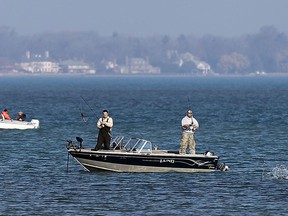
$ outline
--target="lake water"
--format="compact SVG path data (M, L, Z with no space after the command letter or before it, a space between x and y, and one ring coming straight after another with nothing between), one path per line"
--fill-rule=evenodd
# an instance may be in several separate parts
M287 154L288 98L288 77L170 77L52 77L29 76L25 77L0 77L0 97L1 109L8 108L13 119L19 111L26 112L28 120L34 118L39 119L41 128L36 130L0 130L1 143L0 166L0 215L222 215L287 215L288 191L288 158ZM81 136L84 140L84 147L94 147L98 131L95 124L103 109L108 109L114 121L112 136L120 135L141 137L149 140L160 149L178 150L181 133L180 121L188 108L192 108L196 119L200 124L200 128L196 133L196 151L200 153L210 150L221 157L221 161L226 163L231 169L227 172L199 173L114 173L106 172L88 173L72 158L68 159L66 148L66 140ZM80 112L88 118L87 123L81 119Z

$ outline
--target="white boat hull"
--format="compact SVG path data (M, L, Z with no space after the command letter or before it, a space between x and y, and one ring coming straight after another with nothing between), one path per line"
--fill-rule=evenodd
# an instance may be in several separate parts
M39 120L35 119L33 119L29 122L25 121L9 120L0 120L0 129L17 129L21 130L30 129L36 129L40 127L40 123Z

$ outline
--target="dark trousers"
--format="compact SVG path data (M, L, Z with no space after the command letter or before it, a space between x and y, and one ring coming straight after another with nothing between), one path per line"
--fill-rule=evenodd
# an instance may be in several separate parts
M109 150L110 149L110 145L111 137L109 133L110 132L100 130L98 136L97 143L95 148L96 150L103 149L103 145L104 143L104 148L105 150Z

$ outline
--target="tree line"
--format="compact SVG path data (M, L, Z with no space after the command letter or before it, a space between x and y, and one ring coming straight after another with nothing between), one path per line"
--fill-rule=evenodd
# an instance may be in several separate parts
M186 53L190 53L198 59L209 64L214 72L221 74L244 74L259 71L263 71L267 73L288 73L288 39L286 34L277 30L274 26L263 26L257 33L228 38L210 35L206 35L202 37L196 37L193 35L186 35L182 34L175 38L173 38L168 35L157 35L145 38L141 37L134 37L121 35L117 33L104 37L95 32L69 32L47 33L38 34L27 36L20 35L12 29L8 27L0 27L0 65L16 63L22 61L26 51L33 53L42 53L48 50L55 61L71 59L82 60L94 66L99 71L105 71L104 62L111 61L115 61L118 65L125 64L125 57L131 57L149 59L149 63L156 67L160 67L162 73L193 73L195 68L189 62L181 68L178 63L180 54Z

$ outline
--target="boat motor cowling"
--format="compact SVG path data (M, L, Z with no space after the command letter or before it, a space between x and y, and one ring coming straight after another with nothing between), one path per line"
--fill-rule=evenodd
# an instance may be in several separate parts
M214 152L207 151L203 154L206 156L213 156L214 154Z
M229 167L224 163L218 163L217 165L217 169L221 171L228 171L229 169Z

